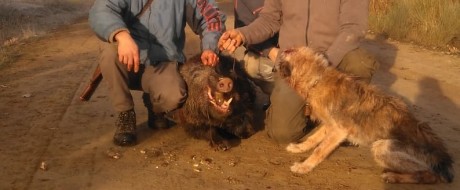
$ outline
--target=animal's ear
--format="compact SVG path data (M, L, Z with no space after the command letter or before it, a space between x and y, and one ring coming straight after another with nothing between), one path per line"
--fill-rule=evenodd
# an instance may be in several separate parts
M323 59L321 59L321 62L322 66L327 67L331 65L332 64L328 61L330 60L327 60L327 59L323 57Z
M219 58L219 62L215 67L215 71L220 75L230 77L228 76L234 77L238 77L235 75L237 75L235 70L238 70L239 62L236 61L236 58L233 57L229 55L220 55Z
M280 62L277 71L282 78L290 77L291 75L291 68L290 64L286 61L285 62L284 60Z
M215 70L218 74L223 75L229 74L228 73L230 69L229 61L229 57L228 56L224 56L220 55L219 58L219 63L215 66Z
M297 48L289 48L291 49L287 49L281 52L280 56L280 60L283 61L289 61L291 59L291 55L297 52L298 51L300 50Z
M316 59L319 64L320 65L324 67L327 67L331 65L331 64L328 59L326 54L324 53L326 52L317 52L315 56L316 56Z

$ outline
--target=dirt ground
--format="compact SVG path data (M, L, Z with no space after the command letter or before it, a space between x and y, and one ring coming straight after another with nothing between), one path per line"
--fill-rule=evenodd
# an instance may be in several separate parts
M305 159L309 154L289 154L284 149L285 145L274 144L263 130L248 139L242 140L238 146L226 152L217 152L211 149L206 142L188 137L180 126L165 130L151 130L146 127L146 112L141 103L140 92L133 91L137 105L139 145L127 148L116 147L111 143L114 131L114 115L108 97L104 81L89 102L80 102L79 94L87 83L98 60L99 42L88 26L87 20L83 19L78 23L55 30L42 38L28 41L20 45L22 50L18 61L0 69L0 171L0 189L175 189L351 189L355 190L460 189L460 180L456 179L450 184L426 185L393 185L383 183L380 179L381 169L373 162L368 147L340 147L311 173L304 175L293 175L288 168L293 162ZM389 93L404 98L420 120L429 122L434 129L445 141L455 161L460 157L460 92L460 58L406 44L368 39L365 43L365 48L373 52L382 62L373 82ZM194 55L199 48L198 39L188 31L187 55ZM231 27L233 20L230 1L221 1L220 6L228 15L227 25ZM458 162L453 167L460 171ZM268 97L262 96L258 104Z

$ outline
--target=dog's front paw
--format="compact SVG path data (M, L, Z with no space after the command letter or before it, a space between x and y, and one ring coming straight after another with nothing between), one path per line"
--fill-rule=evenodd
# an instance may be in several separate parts
M214 148L214 150L219 151L226 151L233 147L232 146L230 142L231 141L225 140L227 139L223 139L219 141L210 141L210 146Z
M308 173L313 170L313 167L312 167L307 164L299 162L297 162L295 163L290 168L290 170L295 173L304 174Z
M301 144L290 143L286 148L287 151L293 153L301 153L306 151L304 147L302 146L301 145Z

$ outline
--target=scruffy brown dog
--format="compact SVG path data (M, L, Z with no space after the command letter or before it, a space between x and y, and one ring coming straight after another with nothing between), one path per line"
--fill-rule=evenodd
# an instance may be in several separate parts
M219 56L220 62L216 67L205 66L201 63L199 54L185 63L180 68L180 72L187 84L188 92L188 96L184 105L179 109L167 115L178 124L184 127L189 134L196 138L209 140L211 146L218 150L227 150L233 146L234 139L248 138L256 132L254 124L254 108L255 92L253 87L245 73L240 66L232 57L226 56Z
M310 106L311 110L311 117L321 123L318 129L303 142L296 144L290 144L287 148L288 152L299 153L315 148L311 155L303 162L296 163L291 167L291 171L297 173L308 173L321 162L345 140L358 145L370 145L375 161L384 168L382 179L389 183L426 183L453 182L454 172L452 167L453 161L442 141L426 123L420 123L409 111L403 101L395 97L386 95L373 86L359 82L354 78L328 66L328 61L321 55L306 47L287 50L282 53L279 71L280 76L286 80L293 89L301 95Z

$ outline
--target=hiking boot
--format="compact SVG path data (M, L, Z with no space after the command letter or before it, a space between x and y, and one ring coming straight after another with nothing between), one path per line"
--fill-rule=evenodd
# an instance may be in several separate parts
M147 109L148 113L148 127L152 129L162 129L169 128L169 121L165 118L165 114L163 113L154 113L152 109L153 107L152 103L150 99L150 95L147 93L143 93L142 97L144 105Z
M113 140L114 144L118 145L119 146L131 146L136 144L137 142L136 129L136 115L133 109L130 110L122 112L120 112L117 119L115 124L116 126L116 131L114 135Z
M164 114L160 113L154 113L152 110L148 109L148 127L152 129L165 129L170 127L169 122L167 118L166 118Z

